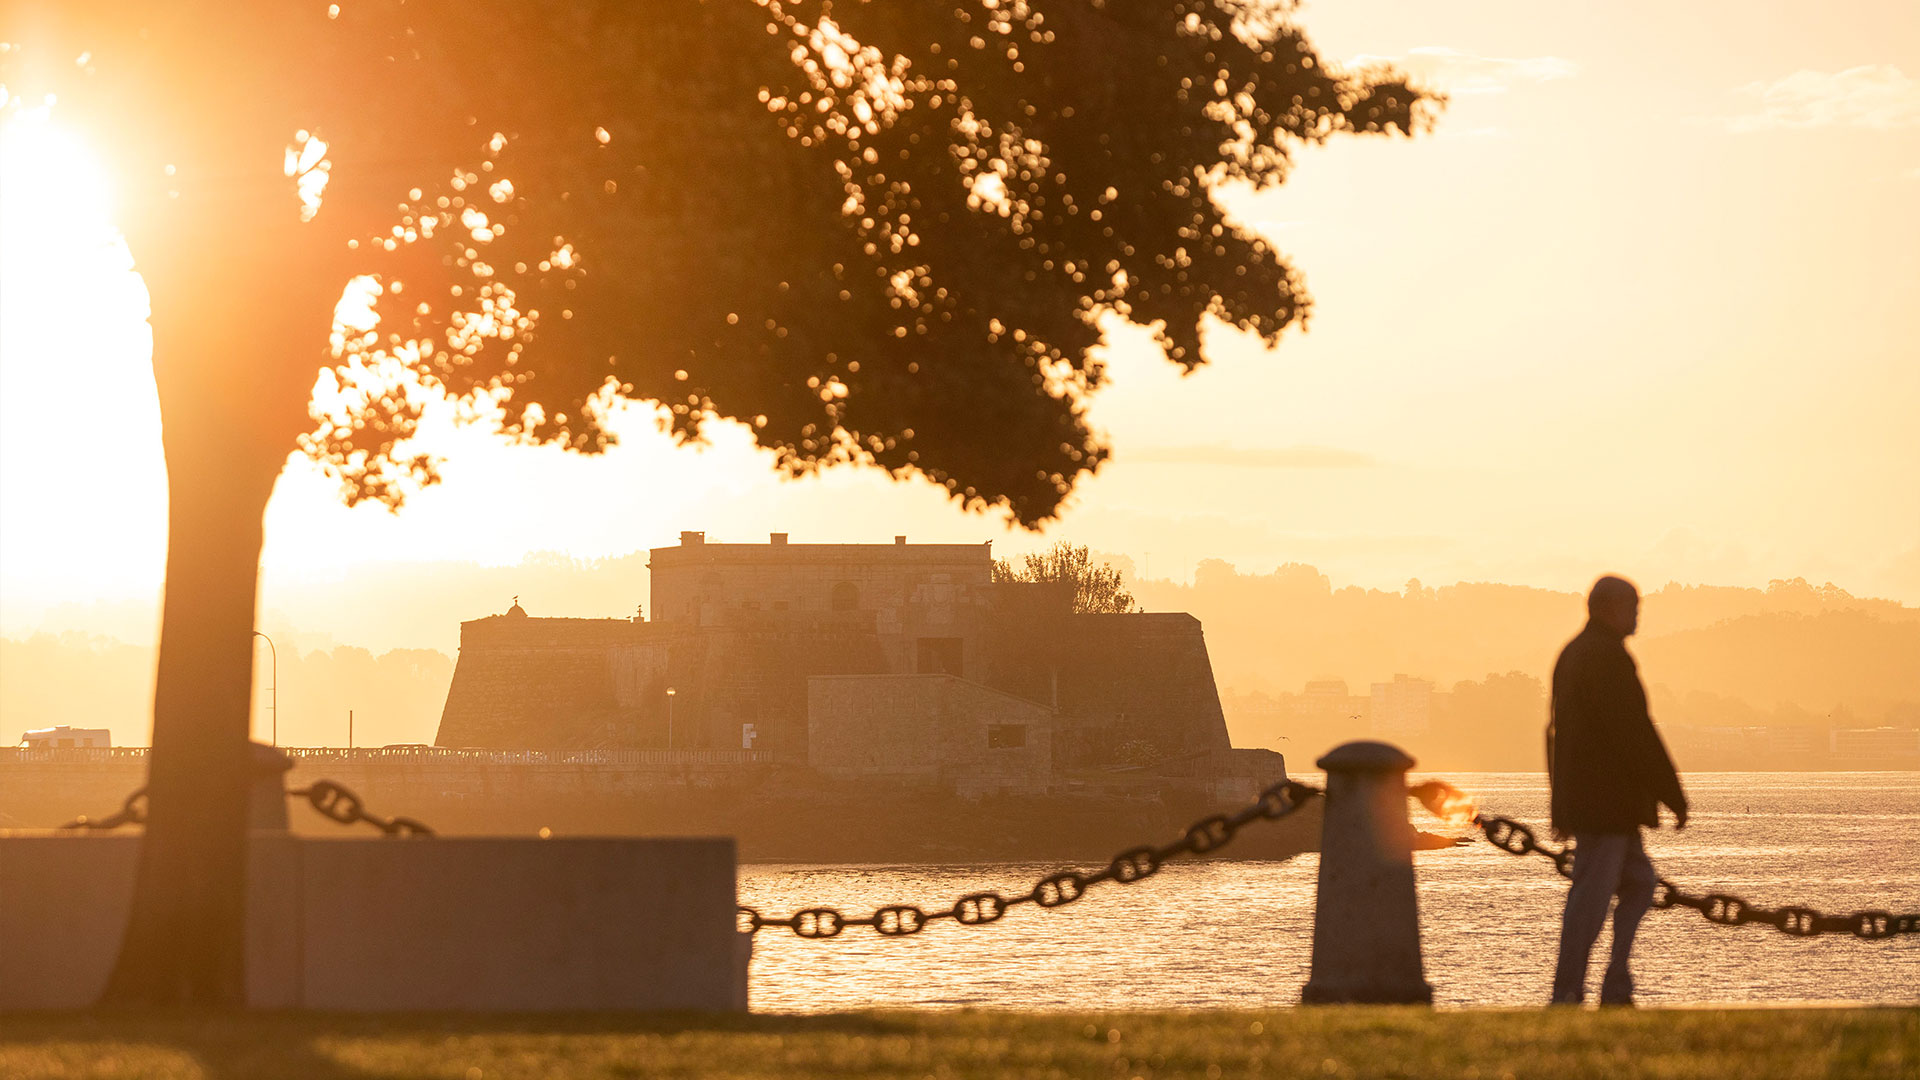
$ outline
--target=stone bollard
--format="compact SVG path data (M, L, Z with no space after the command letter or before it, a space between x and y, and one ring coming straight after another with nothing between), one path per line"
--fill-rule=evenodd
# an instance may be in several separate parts
M285 833L290 829L284 778L294 765L290 756L273 746L252 741L252 778L249 793L249 829Z
M1316 762L1327 774L1310 977L1302 992L1303 1003L1431 1003L1433 989L1424 978L1412 857L1413 830L1407 816L1405 775L1415 761L1396 747L1381 742L1357 741L1337 747Z

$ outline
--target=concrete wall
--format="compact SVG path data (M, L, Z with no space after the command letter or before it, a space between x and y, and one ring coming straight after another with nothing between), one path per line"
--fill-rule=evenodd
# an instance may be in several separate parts
M746 956L735 923L734 843L725 839L554 839L307 840L262 834L252 842L248 901L248 998L253 1007L372 1011L745 1010ZM130 836L0 837L0 1009L85 1007L98 998L123 932L141 838Z
M970 795L993 791L1045 791L1051 780L1052 710L960 678L943 675L891 675L809 678L809 765L826 776L843 779L870 778L936 783ZM991 747L989 730L998 725L1018 727L1024 736L1021 746Z

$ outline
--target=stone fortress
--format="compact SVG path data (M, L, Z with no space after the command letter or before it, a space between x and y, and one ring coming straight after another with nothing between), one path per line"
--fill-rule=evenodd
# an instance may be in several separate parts
M995 793L1037 795L1121 776L1227 800L1284 777L1280 754L1231 748L1200 623L1181 613L1081 614L1064 586L994 582L990 544L795 544L777 532L764 544L710 543L701 532L682 532L679 545L650 550L651 618L534 618L521 609L462 623L460 654L435 742L449 748L576 748L735 751L743 762L808 770L820 779L932 786L967 796Z

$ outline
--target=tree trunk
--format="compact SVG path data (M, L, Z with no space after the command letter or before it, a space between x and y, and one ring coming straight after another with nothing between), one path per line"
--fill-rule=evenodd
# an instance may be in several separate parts
M168 448L169 542L148 786L148 819L135 886L135 899L119 959L106 990L105 1003L237 1007L244 1005L244 929L252 637L263 514L273 479L234 475L244 463Z
M315 243L288 204L180 199L168 217L151 216L127 235L151 298L155 372L169 487L168 552L148 776L148 816L126 934L102 1004L237 1008L245 1005L244 950L252 643L265 509L277 477L308 421L307 405L317 369L325 365L332 312L346 278L338 251Z

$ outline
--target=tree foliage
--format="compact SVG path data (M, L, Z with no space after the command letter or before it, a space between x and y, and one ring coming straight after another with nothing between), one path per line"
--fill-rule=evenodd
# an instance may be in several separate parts
M1025 555L1018 565L1007 559L996 560L992 579L997 583L1027 583L1057 586L1069 598L1073 613L1132 613L1142 610L1125 588L1121 573L1109 564L1092 562L1088 547L1062 541L1043 551Z
M0 108L57 93L62 120L87 131L114 171L124 233L148 288L170 497L166 601L156 679L149 821L112 1001L235 1003L243 1000L248 684L264 507L289 451L302 449L341 482L346 500L397 504L438 473L413 440L429 405L444 399L514 439L597 453L612 444L608 415L620 400L654 403L663 426L687 441L716 419L741 420L790 473L853 462L930 480L972 510L996 506L1026 526L1044 522L1108 451L1086 416L1103 376L1094 348L1109 317L1151 326L1171 361L1193 367L1210 320L1275 341L1309 306L1295 268L1215 202L1221 185L1279 183L1294 148L1341 133L1412 132L1431 100L1389 70L1340 71L1321 61L1278 0L172 0L14 0L0 29Z
M1000 506L1022 524L1043 521L1108 451L1085 414L1103 373L1091 350L1110 314L1151 326L1172 361L1193 367L1210 318L1272 341L1307 314L1308 294L1292 264L1215 202L1222 183L1279 183L1294 147L1341 133L1411 132L1430 100L1391 71L1342 71L1319 58L1282 3L1256 0L714 0L639 4L618 0L363 0L153 5L77 0L53 11L67 51L90 60L70 107L114 130L122 175L137 178L153 206L232 197L235 182L270 182L287 215L302 184L313 245L375 296L379 326L336 339L301 445L344 483L347 499L395 502L434 477L434 462L408 449L427 399L449 394L517 439L600 452L613 441L604 421L614 399L659 402L661 421L686 440L715 418L738 418L793 473L849 461L930 479L969 507ZM174 108L134 132L120 117L158 84Z

